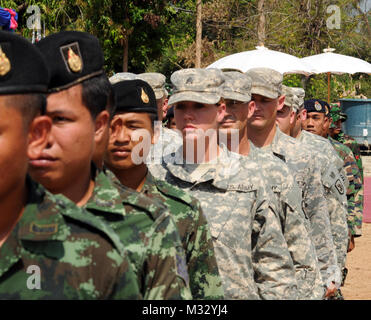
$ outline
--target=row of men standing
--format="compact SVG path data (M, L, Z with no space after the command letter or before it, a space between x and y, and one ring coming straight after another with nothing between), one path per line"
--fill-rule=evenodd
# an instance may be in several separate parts
M17 36L1 33L2 100L6 107L10 97L27 124L21 160L3 167L17 179L19 188L4 189L2 205L5 219L1 229L0 274L0 296L5 298L218 299L317 299L334 296L340 286L349 241L348 220L352 236L362 217L349 211L348 200L357 195L349 184L350 173L344 171L345 163L326 140L305 131L304 113L326 113L319 109L320 101L305 104L301 89L282 88L282 76L270 69L255 69L246 74L216 70L193 69L179 70L171 76L173 91L168 103L175 107L175 118L180 134L164 128L157 135L153 122L164 117L160 110L163 90L158 75L144 75L127 80L121 79L111 87L103 71L103 55L96 37L80 32L62 32L43 39L36 48ZM26 269L35 264L42 272L41 291L29 290ZM148 136L150 143L138 154L144 161L134 161L134 148ZM289 116L295 115L288 133L275 124L280 119L287 120L287 108ZM211 132L205 144L187 150L187 143L198 141L206 131ZM1 120L7 125L15 120L7 114ZM20 151L20 147L6 155L10 159ZM38 95L43 91L49 93L45 102ZM238 149L234 142L237 133ZM160 161L153 161L160 153Z

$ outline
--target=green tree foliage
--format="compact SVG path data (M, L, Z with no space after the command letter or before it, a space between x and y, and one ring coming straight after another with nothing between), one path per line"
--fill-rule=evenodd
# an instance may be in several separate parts
M195 54L195 40L196 0L190 0L52 0L0 1L2 6L15 9L19 14L19 26L17 31L28 38L32 39L32 30L27 28L27 20L31 14L26 11L29 5L38 5L41 11L42 24L47 34L63 30L80 30L94 34L99 38L105 54L105 68L109 75L123 70L124 45L128 40L128 71L137 73L148 71L162 72L169 77L172 72L180 68L194 66ZM265 28L265 47L302 57L320 53L328 46L336 49L336 53L354 56L371 62L371 45L370 12L364 12L363 1L351 0L264 0ZM258 42L257 26L259 21L258 0L203 0L203 17L202 66L206 66L221 57L241 51L254 49ZM363 94L371 99L370 76L363 74L332 76L331 89L331 100ZM299 75L287 75L284 80L286 84L305 87L309 98L314 97L327 99L327 75L318 75L305 78ZM327 12L329 5L336 5L340 8L341 18L340 29L331 29L327 27L326 22L332 14Z

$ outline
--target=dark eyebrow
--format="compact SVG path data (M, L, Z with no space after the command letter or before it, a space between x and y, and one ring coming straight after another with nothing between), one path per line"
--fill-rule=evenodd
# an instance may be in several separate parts
M48 116L63 115L71 116L74 114L70 111L62 110L57 110L59 109L52 111L46 111L46 115Z

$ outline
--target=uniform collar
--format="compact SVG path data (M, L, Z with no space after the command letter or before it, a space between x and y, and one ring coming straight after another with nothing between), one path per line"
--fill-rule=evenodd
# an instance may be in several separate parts
M183 163L184 161L182 155L182 146L176 151L175 155L172 155L174 161L165 161L165 165L170 173L174 176L183 181L193 184L197 184L206 182L211 180L211 184L220 189L227 190L228 188L228 182L231 178L234 175L238 172L238 168L236 167L240 165L239 158L240 160L241 156L235 153L230 152L224 144L220 144L220 153L215 163L210 163L210 167L208 169L200 178L196 180L191 176L187 170L188 164Z
M57 201L53 195L47 191L39 184L31 180L28 176L26 182L28 192L27 197L27 201L22 216L3 245L0 250L0 276L4 273L21 258L22 246L22 241L30 240L31 241L46 241L55 240L64 241L69 234L69 230L66 225L63 218L58 212L64 210L64 205L63 201Z
M95 179L95 186L92 194L84 208L112 213L114 214L125 215L125 210L120 192L118 189L121 185L118 180L113 173L106 169L96 173Z

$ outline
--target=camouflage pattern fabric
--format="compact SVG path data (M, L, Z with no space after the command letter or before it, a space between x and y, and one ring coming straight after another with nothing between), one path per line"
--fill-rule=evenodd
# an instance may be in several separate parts
M156 143L151 145L149 154L146 159L147 166L151 166L160 165L162 157L166 155L176 151L179 147L179 146L183 144L183 140L180 132L163 127L160 123L161 127L155 127L155 137L158 137Z
M361 154L359 146L355 139L354 139L350 136L346 134L341 131L339 134L334 137L335 140L345 145L352 150L353 153L362 178L362 184L364 179L363 172L363 168Z
M225 80L225 76L221 70L213 68L208 69L192 68L187 69L182 69L174 72L171 76L171 81L174 87L173 92L169 99L168 104L170 106L179 102L186 101L195 101L200 103L215 104L219 102L221 97L221 87Z
M311 238L315 246L321 272L322 278L325 284L329 284L332 281L339 284L341 283L340 269L337 265L337 257L332 235L329 214L326 200L324 194L324 189L321 180L321 176L314 159L303 148L302 144L295 139L287 135L283 134L277 126L275 136L270 146L263 148L271 151L275 155L286 163L294 175L295 180L302 191L302 208L305 215L310 219L311 225Z
M116 232L127 251L135 273L140 291L144 299L158 300L167 299L192 299L189 287L189 279L184 252L176 225L166 208L159 203L121 185L112 172L106 170L106 172L100 172L95 179L95 187L91 197L84 208L109 224L112 229Z
M299 300L318 299L324 298L324 287L317 259L315 248L309 235L310 231L310 221L304 214L301 206L302 198L301 191L295 182L294 178L286 164L272 154L263 150L258 150L250 141L250 150L248 158L258 162L261 168L262 173L272 188L273 193L276 197L277 201L277 205L280 216L282 231L292 258L295 270L296 279L298 284L298 296Z
M253 68L244 73L251 78L252 81L251 94L256 94L273 99L278 98L282 93L282 86L283 76L280 72L267 68Z
M348 209L348 225L351 235L356 236L362 236L363 203L363 193L364 193L362 181L360 173L353 154L349 148L333 139L329 136L329 140L344 162L344 167L346 171L349 184L347 191Z
M214 251L210 230L205 217L198 201L183 190L155 178L148 172L145 182L141 191L141 193L164 204L169 210L178 228L186 256L188 271L190 279L190 286L193 299L224 299L224 293L219 273Z
M156 99L160 99L168 96L168 93L165 87L166 78L164 74L158 73L154 73L150 72L152 73L142 73L137 75L137 78L146 81L152 88L155 94Z
M331 225L332 235L337 255L339 268L343 269L345 266L348 244L347 204L346 191L346 187L344 184L339 172L339 168L335 167L334 163L338 163L343 161L335 154L335 160L334 162L333 148L328 140L313 134L303 130L297 139L310 148L313 157L318 158L317 163L320 168L321 174L321 179L325 192L324 194L327 202ZM331 152L324 152L328 147L332 148ZM341 166L341 171L343 171L343 167Z
M64 299L141 299L136 278L122 245L114 245L110 236L115 233L105 224L86 211L76 206L73 202L61 195L52 195L41 186L28 179L28 201L21 218L0 250L0 299ZM40 270L40 288L38 282L29 271L29 267Z
M222 145L219 157L212 163L202 164L203 169L207 169L201 176L196 176L201 165L184 163L181 148L175 153L164 159L162 165L155 167L155 172L151 172L154 176L189 192L200 201L202 209L209 224L220 274L222 279L226 299L297 299L297 286L293 263L281 230L280 220L273 203L268 200L273 198L271 191L260 172L259 164L251 161L246 161L243 157L229 151Z

